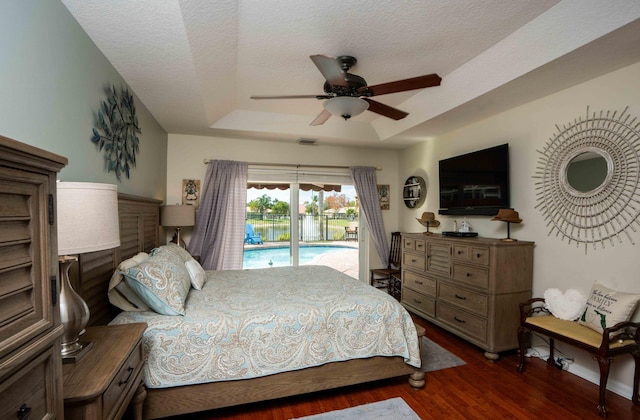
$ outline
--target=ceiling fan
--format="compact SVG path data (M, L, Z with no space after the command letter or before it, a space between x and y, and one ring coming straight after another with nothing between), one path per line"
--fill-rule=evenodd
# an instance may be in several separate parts
M381 103L369 98L375 96L431 87L440 85L441 77L436 74L427 75L369 86L364 78L347 72L351 67L357 63L357 58L350 56L340 56L336 58L323 55L310 55L311 59L326 80L323 87L325 94L317 95L254 96L250 99L298 99L313 98L321 100L326 100L323 105L325 109L309 124L312 126L321 125L333 115L338 115L346 120L367 110L395 120L399 120L406 117L408 113Z

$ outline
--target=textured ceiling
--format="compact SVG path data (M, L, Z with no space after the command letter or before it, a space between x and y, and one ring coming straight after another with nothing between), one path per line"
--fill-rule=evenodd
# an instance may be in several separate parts
M321 143L396 148L408 145L635 62L640 60L640 1L620 0L613 4L599 0L447 0L367 0L355 1L333 0L161 0L62 0L67 8L167 132L204 135L292 141L301 137L318 139ZM398 122L368 111L348 121L333 117L322 126L308 125L323 110L321 100L303 99L254 101L248 98L252 95L322 94L324 79L309 58L311 54L354 55L359 61L349 72L362 76L370 85L433 73L443 77L442 86L405 93L376 96L376 100L411 114Z

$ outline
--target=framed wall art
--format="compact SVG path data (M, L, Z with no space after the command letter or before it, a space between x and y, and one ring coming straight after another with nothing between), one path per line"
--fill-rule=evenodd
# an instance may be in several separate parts
M379 198L380 206L381 210L389 210L390 206L390 202L389 191L390 186L388 185L377 185L377 189Z
M199 205L200 191L200 180L188 179L183 179L182 194L182 205L193 205L197 209Z

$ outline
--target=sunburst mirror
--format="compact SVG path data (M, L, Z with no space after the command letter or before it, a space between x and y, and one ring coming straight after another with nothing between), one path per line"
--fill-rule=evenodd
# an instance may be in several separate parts
M590 246L596 250L599 243L603 248L607 242L613 246L615 242L621 243L624 235L631 243L635 244L630 234L639 226L640 202L638 194L640 181L640 122L629 114L628 107L621 111L602 111L590 114L588 107L585 115L562 127L556 126L557 132L545 145L541 151L535 175L537 203L535 207L542 212L550 235L554 234L568 240L568 244L584 244L586 253Z

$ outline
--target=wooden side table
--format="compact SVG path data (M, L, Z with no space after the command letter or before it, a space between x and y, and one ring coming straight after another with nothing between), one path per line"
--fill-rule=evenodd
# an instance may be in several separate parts
M144 323L90 327L81 339L92 342L92 348L77 362L63 365L63 383L65 419L118 419L122 417L131 403L134 419L142 419L142 406L147 393L142 380L144 358L142 346L142 336L146 328Z

